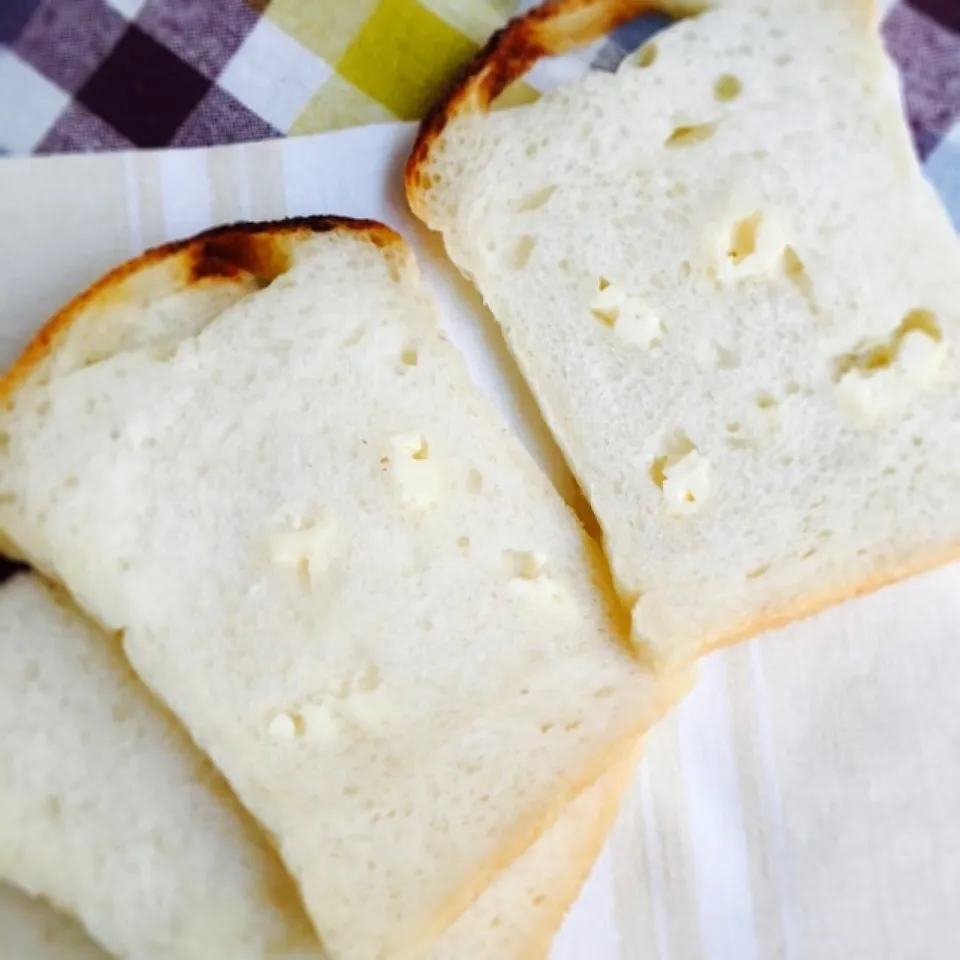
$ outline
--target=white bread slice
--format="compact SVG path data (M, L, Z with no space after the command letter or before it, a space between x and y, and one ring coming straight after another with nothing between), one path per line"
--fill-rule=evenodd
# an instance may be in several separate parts
M228 956L238 958L321 957L320 949L292 884L273 852L206 759L134 676L116 639L105 636L33 575L19 574L0 586L0 859L0 877L78 917L99 942L122 957L183 959Z
M87 363L83 339L62 332L96 326L100 300L113 292L109 279L51 323L60 340L43 334L0 388L5 400L0 527L18 553L64 583L103 625L125 630L124 647L135 669L179 716L271 835L298 881L325 946L334 958L413 956L432 943L474 898L553 821L563 806L629 750L663 707L664 694L626 649L624 623L595 548L526 454L473 389L457 356L442 337L406 245L382 225L320 219L221 231L188 244L198 262L229 262L251 246L277 267L274 280L180 343L156 342ZM135 284L136 264L123 274Z
M82 917L118 955L134 957L210 957L227 950L235 957L293 956L287 949L276 953L277 942L297 935L308 949L299 956L322 956L282 869L249 828L225 787L125 663L118 641L86 622L69 602L34 576L22 574L0 586L0 649L5 665L0 684L0 770L13 770L0 799L0 876L27 886ZM495 956L507 960L545 956L559 921L577 894L605 838L633 768L632 757L612 768L571 803L554 825L453 924L430 953L432 960ZM72 920L14 888L0 884L0 958L40 960L47 956L105 957ZM232 905L230 892L240 891L239 915L221 923ZM236 941L238 932L259 929L247 944Z
M108 960L108 955L92 941L76 921L60 913L38 898L31 897L14 887L0 883L0 956L5 960Z
M527 106L487 114L490 100L541 56L584 42L635 13L656 8L680 14L679 4L597 0L553 3L517 21L492 41L465 80L425 123L407 169L407 194L416 214L443 234L448 252L482 292L597 515L620 596L632 609L632 637L664 670L703 652L956 557L960 543L960 247L944 212L913 158L898 102L896 76L882 49L874 4L860 0L728 0L667 28L612 75L594 73Z

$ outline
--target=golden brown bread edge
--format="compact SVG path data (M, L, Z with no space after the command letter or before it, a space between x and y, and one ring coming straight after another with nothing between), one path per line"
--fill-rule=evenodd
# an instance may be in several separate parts
M0 406L12 407L15 394L53 357L65 336L92 310L143 303L151 283L163 283L166 293L177 293L192 286L248 282L263 287L291 266L294 244L312 234L346 232L360 236L380 249L391 248L408 255L407 244L397 232L377 221L325 215L250 223L240 222L211 229L192 237L157 246L113 268L57 311L35 334L10 368L0 374ZM16 546L0 530L0 554L11 560L23 559ZM4 579L17 569L6 567L0 573Z
M421 124L412 152L405 165L404 178L408 204L418 217L424 220L424 210L420 200L420 190L429 185L429 174L425 168L445 128L460 115L487 112L495 99L543 58L559 55L585 46L631 20L648 13L658 13L673 17L694 16L711 8L710 0L550 0L514 19L491 37L446 95L428 111ZM876 0L841 0L855 6L867 29L880 23Z
M511 21L492 36L448 94L429 111L422 122L404 172L406 197L414 215L426 220L420 192L429 186L428 162L446 127L460 115L488 112L493 101L511 84L522 77L541 59L577 49L643 14L696 15L679 0L551 0ZM788 608L764 612L762 616L736 626L718 640L699 646L696 657L726 647L819 613L826 609L960 559L960 543L954 549L915 559L867 581L812 596ZM880 16L876 0L848 0L866 30L879 28ZM682 671L689 665L686 661L675 668ZM701 10L709 9L709 2L702 3Z
M381 249L392 246L406 248L405 241L391 228L377 221L335 216L314 216L253 223L240 222L211 229L192 237L153 248L111 270L65 305L34 335L13 365L0 378L0 403L8 401L14 393L53 352L61 338L84 312L133 300L136 281L151 269L166 276L170 292L177 292L195 284L211 281L236 280L243 276L253 277L259 286L264 286L290 267L292 242L308 235L340 231L359 234Z

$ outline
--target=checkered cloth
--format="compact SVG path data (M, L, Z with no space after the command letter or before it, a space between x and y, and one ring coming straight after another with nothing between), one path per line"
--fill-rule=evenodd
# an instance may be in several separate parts
M169 146L204 146L326 130L372 122L417 119L515 6L514 0L0 0L0 150L10 153L44 153ZM960 0L878 0L886 9L884 32L890 50L902 69L908 110L918 150L939 187L960 193ZM610 69L666 21L656 16L640 19L577 55L538 64L516 97L570 79L587 68Z

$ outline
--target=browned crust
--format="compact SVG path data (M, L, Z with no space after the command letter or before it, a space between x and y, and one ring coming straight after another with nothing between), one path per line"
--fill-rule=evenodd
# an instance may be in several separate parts
M449 123L461 115L486 112L492 103L509 85L523 76L542 58L561 54L586 45L631 20L646 13L657 12L669 15L690 15L690 5L683 6L676 0L550 0L513 20L493 35L449 91L426 115L422 121L412 152L405 165L404 180L408 202L415 214L424 220L421 192L429 184L428 165L431 154ZM858 14L870 29L879 25L879 8L875 0L855 0ZM711 4L705 0L702 9L709 9Z
M569 909L580 894L605 844L641 757L643 745L641 741L630 756L605 774L592 788L604 790L601 807L595 817L590 830L576 850L572 851L569 871L565 877L557 878L557 884L568 885L562 897L558 897L545 914L536 935L524 946L517 960L547 960L556 934Z
M552 0L513 20L492 36L448 94L429 111L423 120L412 152L405 165L405 183L408 200L414 212L420 215L419 193L425 182L425 167L433 150L446 126L459 115L487 111L491 103L512 83L521 77L541 58L560 54L585 45L632 19L648 12L669 12L672 5L666 0Z
M335 216L313 216L261 222L240 222L211 229L192 237L153 248L113 269L61 308L34 336L10 369L0 379L0 402L10 399L15 392L56 348L63 336L81 315L94 308L107 306L122 299L125 284L147 270L167 264L176 275L181 288L217 278L232 279L251 275L263 286L290 267L291 261L291 240L309 235L342 231L360 235L381 249L396 245L405 246L403 239L389 227L377 221Z

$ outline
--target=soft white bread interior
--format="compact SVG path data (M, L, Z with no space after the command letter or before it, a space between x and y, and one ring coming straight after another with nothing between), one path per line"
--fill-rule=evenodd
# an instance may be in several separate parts
M108 955L92 941L76 921L59 912L38 898L31 897L14 887L0 883L0 956L6 960L109 960Z
M227 956L255 960L280 957L319 958L322 954L293 885L274 853L213 768L132 673L118 642L84 620L71 604L32 575L19 574L0 587L0 877L78 917L97 940L117 956L182 960Z
M119 955L134 957L208 957L210 950L231 949L231 956L293 956L287 951L275 952L286 924L311 945L300 906L270 853L256 840L245 859L266 861L252 896L241 904L244 925L262 924L260 936L243 947L216 925L200 930L182 914L210 907L208 900L182 901L197 894L196 883L214 883L217 891L229 890L248 867L242 852L249 842L244 831L238 844L217 822L246 819L229 797L223 813L210 815L226 790L123 660L119 642L88 623L62 595L24 573L0 587L0 650L9 669L0 678L0 761L15 774L4 782L0 836L0 876L28 885L87 919ZM491 957L514 960L545 957L558 924L576 896L604 841L635 761L627 757L576 798L548 830L483 892L430 951L431 960ZM0 886L0 957L21 960L106 958L75 920L5 883ZM180 859L178 852L197 845L209 852L220 844L217 859L228 875L192 873L198 861L195 851ZM175 799L179 793L193 798L189 809ZM290 914L285 922L272 915L277 906ZM317 944L299 956L322 956ZM264 924L262 897L272 898ZM180 816L173 838L169 819Z
M594 38L598 31L649 8L684 13L679 4L583 0L551 4L515 23L490 45L465 81L426 121L406 174L412 208L443 235L451 256L481 290L596 513L621 598L632 608L632 635L663 667L955 557L960 546L960 247L948 220L913 157L893 69L884 53L872 2L730 0L697 5L705 12L671 25L609 75L596 72L527 106L487 114L490 99L540 56Z
M552 822L564 805L630 751L664 705L664 692L628 652L625 623L597 550L530 459L472 387L458 357L443 338L407 247L380 225L319 220L232 230L195 242L196 261L235 262L252 243L276 269L269 281L198 330L86 358L81 337L56 376L46 374L70 328L97 327L98 296L74 304L50 326L62 339L43 334L3 383L0 527L16 551L65 584L93 616L110 629L124 629L124 649L137 672L178 715L272 837L298 882L325 946L334 958L400 957L419 954Z

